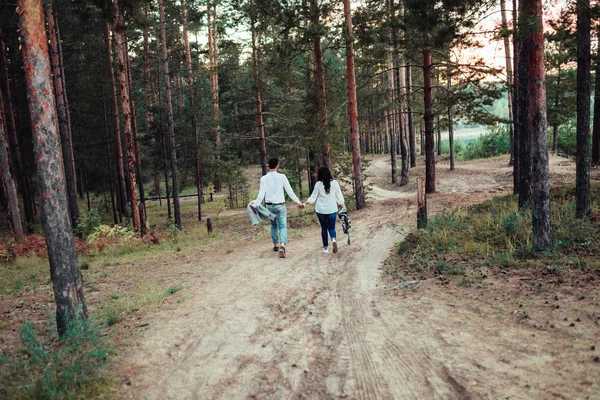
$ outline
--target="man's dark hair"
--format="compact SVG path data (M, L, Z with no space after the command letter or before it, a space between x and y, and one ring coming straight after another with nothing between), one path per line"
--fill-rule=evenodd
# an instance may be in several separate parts
M279 164L279 159L275 157L270 159L269 158L268 165L269 163L269 168L272 169L276 168Z

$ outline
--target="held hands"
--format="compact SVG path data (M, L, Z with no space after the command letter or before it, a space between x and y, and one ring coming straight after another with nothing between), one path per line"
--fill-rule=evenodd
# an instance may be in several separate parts
M304 209L306 207L306 203L300 203L298 206L299 209Z

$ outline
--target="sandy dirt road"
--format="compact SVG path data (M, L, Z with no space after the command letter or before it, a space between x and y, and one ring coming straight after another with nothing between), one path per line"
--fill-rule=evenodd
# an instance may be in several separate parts
M319 232L315 229L304 230L301 238L292 238L288 246L288 258L280 260L267 243L250 241L232 244L228 255L224 248L199 258L190 272L194 283L186 289L186 300L174 310L159 312L151 317L150 326L127 352L124 370L132 379L121 395L126 398L154 399L333 398L378 399L406 399L551 398L559 385L566 398L578 398L578 383L565 389L562 372L552 366L553 360L541 349L531 345L531 329L507 326L455 306L451 300L428 296L403 297L390 294L391 281L381 275L380 267L402 235L402 230L414 224L416 209L411 190L390 190L380 187L374 178L373 202L369 208L352 214L353 241L350 247L341 240L340 253L325 255L319 251ZM433 209L479 201L496 193L509 183L508 170L498 165L480 168L492 184L487 192L480 183L471 191L477 172L468 179L458 173L451 193L434 194L429 202ZM387 159L375 159L371 167L375 178L388 169ZM553 339L537 336L540 341Z

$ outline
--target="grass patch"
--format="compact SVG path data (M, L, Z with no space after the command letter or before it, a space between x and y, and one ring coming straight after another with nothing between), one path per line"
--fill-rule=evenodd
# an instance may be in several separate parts
M13 354L0 353L0 398L9 399L55 399L100 398L110 397L114 385L106 370L109 351L106 338L101 335L98 325L91 321L77 321L60 341L57 339L55 330L45 337L40 334L41 328L28 322L24 324L20 334L21 348Z
M39 284L44 283L48 280L48 275L49 267L48 260L36 257L20 257L7 262L0 262L0 296L11 295L17 295L26 292L34 291Z
M529 211L523 212L518 210L516 196L501 196L477 205L457 208L442 212L431 218L427 229L413 231L397 247L397 254L388 261L386 268L390 274L407 280L407 275L419 278L435 276L463 276L462 285L486 274L486 269L528 268L535 267L552 274L560 274L571 269L586 268L600 271L600 184L594 183L592 187L592 216L583 220L575 218L574 189L573 185L551 188L552 223L554 232L554 247L544 254L533 254L532 249L532 238L531 215Z
M130 314L139 311L147 311L152 309L159 305L166 298L182 290L184 286L176 285L166 289L161 289L155 286L142 286L140 290L136 294L124 296L117 295L113 295L100 306L105 324L111 326L117 323Z

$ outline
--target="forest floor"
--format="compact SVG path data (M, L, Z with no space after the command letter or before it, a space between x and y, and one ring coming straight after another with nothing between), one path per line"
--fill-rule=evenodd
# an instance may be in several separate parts
M424 279L415 285L397 288L402 279L383 271L396 256L395 247L416 224L416 177L424 175L424 167L411 168L411 183L403 188L388 183L390 166L386 156L372 157L369 169L370 197L368 208L352 213L352 245L345 244L345 235L339 233L340 253L325 255L320 252L320 230L312 211L290 210L288 256L281 260L272 250L266 224L250 229L244 210L222 212L220 217L207 205L207 213L215 222L215 235L208 237L198 223L187 236L173 237L152 248L112 250L105 255L82 257L87 300L92 315L100 316L111 327L104 330L117 356L109 374L115 378L109 397L151 399L234 398L355 398L359 399L492 398L579 398L600 399L599 318L600 291L588 272L574 271L558 276L526 271L491 270L487 277L470 285L461 285L458 278ZM437 193L428 197L430 214L475 203L512 192L512 175L505 156L493 159L457 163L457 170L450 173L446 159L437 161ZM20 326L24 319L45 327L52 314L52 292L46 268L22 263L23 281L32 273L37 289L20 283L0 297L0 351L18 348ZM564 158L550 157L553 185L574 182L574 163ZM599 180L598 170L591 177Z
M278 259L265 235L251 240L231 240L190 258L184 265L171 264L172 273L186 273L186 287L182 304L148 315L143 333L135 338L123 356L119 372L123 397L148 399L219 398L462 398L600 398L600 364L593 361L600 331L596 318L600 312L598 288L574 281L552 287L541 297L525 297L520 276L492 276L483 284L464 287L425 280L415 289L393 289L398 282L382 272L382 265L406 231L415 225L416 215L414 184L401 188L387 184L389 163L385 158L375 157L370 166L372 200L366 209L352 213L352 244L347 246L341 234L339 254L321 254L318 227L293 229L286 259ZM480 202L500 193L509 194L512 176L505 157L459 164L456 171L449 173L445 160L438 163L438 192L429 198L430 212ZM551 157L554 184L573 180L574 165L566 159ZM590 318L574 326L565 320L574 310L590 313ZM534 322L536 318L553 320L557 329L538 328ZM512 311L525 309L533 316L526 322ZM411 182L425 171L418 168L411 171Z

